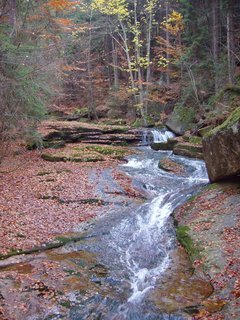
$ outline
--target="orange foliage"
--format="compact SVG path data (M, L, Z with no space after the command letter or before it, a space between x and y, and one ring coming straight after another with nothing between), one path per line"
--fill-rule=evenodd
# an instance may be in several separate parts
M70 27L74 24L73 23L70 19L62 18L57 18L55 19L54 19L56 23L60 24L62 26L66 27Z
M63 0L50 0L46 3L46 7L49 7L47 8L52 9L60 11L67 9L74 9L75 5L79 3L79 1Z

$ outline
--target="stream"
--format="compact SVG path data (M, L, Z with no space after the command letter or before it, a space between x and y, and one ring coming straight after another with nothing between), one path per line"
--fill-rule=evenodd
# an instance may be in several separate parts
M89 315L94 314L94 319L183 319L178 315L168 315L159 313L148 298L158 285L159 280L171 265L171 254L176 248L176 237L171 214L176 207L183 203L197 191L200 187L209 182L204 162L199 160L194 160L173 155L170 151L158 152L154 151L148 146L142 146L136 149L137 154L129 157L126 164L121 165L121 170L131 177L134 186L145 194L148 199L141 204L126 203L125 208L117 195L113 198L104 192L105 184L98 185L98 192L104 199L108 198L110 202L113 201L113 207L108 211L106 216L100 220L88 234L93 241L79 245L77 250L84 250L98 254L98 262L108 269L108 277L92 279L102 285L107 283L113 285L117 299L108 297L100 300L97 305L93 304L94 310L87 310L86 304L81 312L77 307L76 316L70 319L93 319ZM184 166L187 173L186 177L181 177L158 169L158 161L166 157ZM165 141L174 135L170 132L153 130L144 134L143 144L147 144L153 141L158 142ZM112 179L110 172L105 172L103 180L107 181L108 189L121 191ZM91 179L94 181L94 174Z
M82 240L69 243L62 248L53 250L47 253L35 255L31 266L41 259L46 259L60 262L74 280L74 285L69 285L68 290L64 287L63 304L49 308L48 312L40 309L24 319L48 319L95 320L99 319L108 320L124 320L187 319L185 313L181 311L181 307L171 308L162 307L172 303L168 295L174 295L168 285L174 286L175 278L181 273L178 268L174 276L169 272L176 267L176 253L178 249L174 224L171 215L175 208L183 203L203 186L209 182L204 162L173 155L171 151L154 151L147 145L153 141L164 141L173 136L171 132L165 130L145 132L143 139L143 146L136 147L136 153L128 158L127 162L121 165L120 170L129 176L133 180L133 185L145 197L135 200L127 198L122 188L115 180L112 175L111 169L104 170L99 184L96 186L99 197L111 204L102 209L102 217L92 224L77 228L75 232L83 232L84 236ZM184 166L187 176L180 176L158 169L158 160L168 158ZM195 280L191 279L192 274L191 267L183 266L188 269L188 280L180 281L184 284L188 281L192 287ZM190 299L200 290L198 285L194 290L184 289L190 292ZM96 179L97 172L93 169L90 179L93 184ZM206 297L200 294L199 301ZM67 305L68 310L60 309ZM80 282L76 290L76 281ZM180 294L179 302L182 298L180 289ZM107 193L106 188L112 191ZM168 280L163 280L169 275ZM161 300L163 304L157 302Z

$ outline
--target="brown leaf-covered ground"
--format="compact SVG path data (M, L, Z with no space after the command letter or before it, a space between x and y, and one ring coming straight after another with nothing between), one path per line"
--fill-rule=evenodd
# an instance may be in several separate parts
M83 162L79 163L71 162L49 162L40 158L43 151L26 151L24 147L15 145L15 151L6 158L2 164L0 170L0 254L5 255L18 250L27 250L53 241L57 235L72 231L79 223L93 218L100 212L99 207L102 203L99 201L95 192L95 186L89 179L89 175L93 167L100 171L108 167L112 168L119 164L119 161L108 156L104 156L104 161L94 163L90 162ZM96 199L93 203L90 199Z
M213 295L203 303L199 313L194 319L206 319L217 320L222 319L231 320L240 319L240 251L239 247L240 239L240 184L238 180L232 182L218 183L206 188L195 198L176 210L175 217L180 225L184 225L189 227L188 233L192 239L194 244L199 249L199 258L194 261L195 268L202 269L204 273L208 275L214 289Z

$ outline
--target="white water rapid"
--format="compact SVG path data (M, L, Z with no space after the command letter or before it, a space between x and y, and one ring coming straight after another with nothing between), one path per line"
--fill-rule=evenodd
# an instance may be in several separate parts
M165 129L160 129L162 130L156 129L146 129L143 133L143 137L142 144L145 145L149 145L152 143L165 142L170 138L171 138L175 137L174 133Z
M130 239L128 237L129 244L128 248L121 252L121 260L128 268L131 275L130 280L131 282L132 294L127 301L139 303L149 289L153 288L156 280L169 266L169 248L171 245L172 237L168 238L165 233L166 225L169 217L175 208L187 198L195 187L200 184L207 183L208 179L205 167L203 161L186 159L181 157L171 156L186 166L190 167L192 172L187 178L177 177L172 174L166 173L157 168L157 161L154 159L139 159L133 156L126 165L125 163L123 167L137 171L140 178L144 181L151 179L151 174L160 180L165 178L167 183L158 190L158 195L152 199L152 201L144 206L144 210L138 210L135 226L127 219L122 221L121 225L116 227L113 231L115 240L119 237L119 233L123 236L129 228L135 229ZM144 263L142 258L138 257L143 254L146 256ZM155 259L153 263L148 262ZM145 172L138 172L143 170Z
M85 245L80 245L79 249L94 252L99 258L99 262L107 268L108 276L104 279L96 279L97 283L111 284L116 296L100 298L97 294L94 298L94 314L102 316L90 319L117 320L181 320L185 318L177 314L167 315L149 302L152 293L159 285L164 275L172 265L172 254L177 246L175 231L171 215L175 208L185 202L190 196L194 195L202 185L209 183L204 161L191 159L173 155L171 151L154 151L148 146L136 148L136 154L128 158L128 162L122 165L121 169L130 177L135 187L146 195L146 199L134 199L128 196L123 189L119 189L117 193L112 192L108 198L113 204L107 215L95 226L90 236L91 241ZM186 172L186 176L180 176L158 169L158 161L164 158L168 158L182 165ZM173 137L173 134L165 130L158 131L148 129L148 135L155 141L166 141L169 137ZM112 191L117 188L116 181L111 181L111 175L108 171L105 176L106 185L100 185L100 190L105 190L105 186ZM81 311L75 319L88 319L92 309L84 304ZM102 191L105 198L109 195ZM145 141L151 142L145 136Z

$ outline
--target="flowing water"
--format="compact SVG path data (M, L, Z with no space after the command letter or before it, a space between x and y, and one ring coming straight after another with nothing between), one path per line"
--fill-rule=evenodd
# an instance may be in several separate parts
M196 192L199 187L208 182L204 161L189 159L173 155L171 151L157 152L146 146L137 148L138 155L130 156L127 163L121 166L121 170L131 177L136 188L143 191L147 196L147 200L138 206L128 205L124 206L118 204L117 198L115 199L116 203L106 217L98 222L89 235L95 241L79 245L78 250L86 250L97 254L100 264L105 266L108 271L108 277L99 280L102 284L108 282L113 285L115 292L115 299L99 297L98 305L94 304L94 312L95 318L88 317L93 310L85 307L83 311L77 310L75 319L178 319L183 319L179 314L169 315L159 312L150 301L151 292L157 287L160 279L171 266L171 253L176 247L176 239L171 214L175 208ZM187 174L185 178L158 169L158 161L166 157L172 159L185 167ZM155 130L144 135L143 144L147 141L165 141L174 135L166 130L159 132ZM99 191L103 193L104 186L100 186ZM105 179L111 184L110 175Z
M176 135L170 131L166 129L159 130L157 129L145 129L143 133L143 138L142 145L147 146L154 142L155 143L161 142L165 142L170 138L172 138Z
M29 296L27 288L27 278L19 300L23 299L22 295L26 294L25 299L29 299L29 315L19 316L15 319L31 320L37 319L104 320L131 320L186 319L186 315L180 310L172 308L173 312L168 312L158 303L161 299L153 295L162 288L161 282L173 267L174 262L172 257L177 247L176 235L171 214L176 207L183 203L203 185L209 182L204 161L189 159L173 155L171 151L153 151L147 144L154 142L165 141L174 135L170 132L165 130L147 130L143 138L143 146L136 148L136 153L128 158L128 162L122 165L120 170L130 176L134 186L145 198L134 199L127 196L124 190L114 179L112 170L107 169L103 171L101 179L96 179L97 172L93 171L90 178L93 184L96 180L101 181L96 187L99 196L110 204L102 210L103 216L91 226L86 226L85 235L81 241L72 242L59 249L53 250L48 253L28 258L31 263L21 266L24 271L29 272L33 269L36 277L37 265L41 273L41 265L50 261L55 261L63 266L64 278L55 281L55 285L59 286L58 291L62 291L59 302L52 305L52 300L49 300L48 307L44 308L43 299ZM159 159L169 158L184 166L186 173L185 177L163 171L158 168ZM9 290L6 281L5 290ZM9 279L10 286L14 279ZM49 284L53 284L50 276ZM39 300L38 307L34 304ZM170 278L169 282L176 281Z

